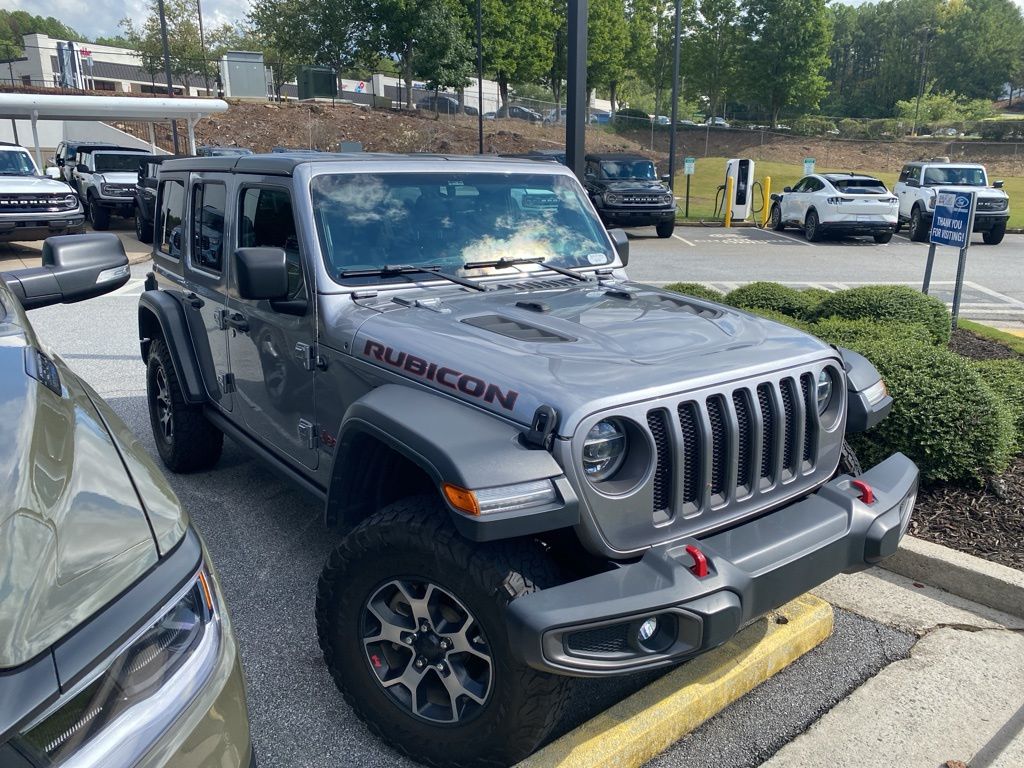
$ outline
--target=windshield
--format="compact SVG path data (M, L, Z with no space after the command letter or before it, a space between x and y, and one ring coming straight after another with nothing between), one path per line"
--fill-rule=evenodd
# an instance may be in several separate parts
M575 182L568 176L541 174L453 173L420 173L330 174L315 176L311 183L315 221L326 266L334 280L345 270L374 269L389 265L437 266L456 275L466 263L502 259L538 258L564 268L610 265L615 257L601 224L589 210ZM379 282L379 277L345 278L345 282Z
M139 154L117 154L99 153L95 155L95 169L96 173L127 171L137 172L139 165Z
M620 161L604 161L600 163L602 179L632 179L653 180L657 178L654 164L648 160L624 160Z
M0 175L27 176L36 175L36 170L34 162L29 154L24 151L2 151L0 154Z
M884 194L888 191L883 182L875 179L857 178L852 179L836 179L832 180L832 184L838 191L853 194Z
M923 185L957 185L987 187L987 182L984 169L975 167L944 166L946 167L930 167L925 170Z

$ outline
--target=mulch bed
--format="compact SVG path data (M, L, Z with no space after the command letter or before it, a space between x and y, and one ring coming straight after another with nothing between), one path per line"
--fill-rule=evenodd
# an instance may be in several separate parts
M1024 457L1019 457L1000 477L990 479L985 487L938 486L920 492L909 532L923 539L1011 567L1024 570ZM978 360L1020 357L1017 353L995 341L981 337L961 328L951 334L950 349L965 357Z
M953 486L942 486L920 491L909 532L923 539L1011 567L1024 570L1024 457L1018 457L1003 475L990 481L985 488L976 489Z

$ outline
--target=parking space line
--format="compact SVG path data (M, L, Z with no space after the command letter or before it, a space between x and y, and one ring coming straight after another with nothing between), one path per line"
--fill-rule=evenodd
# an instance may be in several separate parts
M1003 302L1015 305L1024 308L1024 302L1012 298L1008 296L971 281L964 280L964 285L998 299Z
M684 238L678 235L674 234L673 235L674 238L681 241L687 245L691 247L696 247L695 244Z
M800 244L808 246L816 246L817 244L807 241L806 238L801 238L783 231L774 231L773 229L773 234L784 237Z

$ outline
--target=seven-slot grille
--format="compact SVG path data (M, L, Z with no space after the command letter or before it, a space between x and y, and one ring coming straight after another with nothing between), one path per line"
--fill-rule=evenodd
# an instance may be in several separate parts
M69 205L67 201L71 192L62 194L13 194L0 196L0 213L40 213L60 211L74 209L77 205L77 201Z
M647 421L656 447L653 502L655 519L667 519L677 512L689 517L758 495L813 470L819 453L819 433L813 373L803 372L772 381L740 387L700 399L680 402L674 409L658 408L647 412Z
M620 193L619 203L625 205L669 205L671 202L671 196L663 194L633 193Z

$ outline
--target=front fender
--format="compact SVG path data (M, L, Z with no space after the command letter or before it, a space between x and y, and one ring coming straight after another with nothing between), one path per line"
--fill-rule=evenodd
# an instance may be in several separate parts
M468 538L479 541L509 538L576 525L579 521L578 500L556 459L546 450L528 447L520 440L521 429L470 405L430 392L396 384L386 384L373 390L349 406L338 433L338 444L328 496L327 513L329 521L346 519L345 510L360 506L359 489L366 487L365 477L375 470L361 462L361 438L372 436L422 469L438 489L444 482L475 490L551 478L562 500L543 507L473 516L449 509L458 531Z
M207 399L205 388L183 308L178 300L166 291L146 290L140 297L138 313L140 349L143 361L147 362L150 342L159 335L167 346L185 401L192 404L204 403Z

